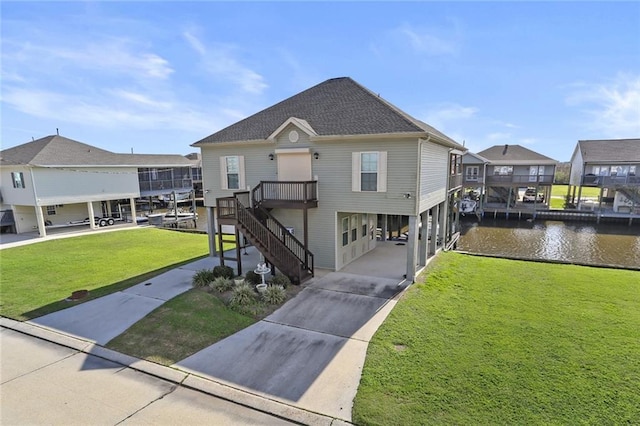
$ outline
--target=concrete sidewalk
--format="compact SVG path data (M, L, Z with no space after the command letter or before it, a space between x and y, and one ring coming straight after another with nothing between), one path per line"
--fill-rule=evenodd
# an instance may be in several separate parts
M203 269L211 269L220 264L220 257L207 257L171 270L130 288L30 320L30 323L103 345L119 335L165 302L192 288L192 278L196 271ZM242 259L244 270L255 266L259 260L259 253L254 247L248 247ZM236 268L236 261L225 261L226 265Z
M166 272L147 281L124 290L33 319L29 323L48 328L76 337L104 345L168 300L192 288L192 278L197 269L212 268L218 264L219 258L205 258Z

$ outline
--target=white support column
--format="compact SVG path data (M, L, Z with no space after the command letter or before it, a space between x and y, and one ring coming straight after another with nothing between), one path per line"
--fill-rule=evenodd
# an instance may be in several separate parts
M38 226L38 232L40 237L46 237L46 230L43 212L42 211L42 207L38 205L37 205L33 208L35 208L36 217Z
M407 244L407 252L406 275L406 279L411 282L413 282L415 278L416 266L417 262L418 240L418 232L419 232L417 216L409 216L409 225Z
M383 216L382 214L381 225L381 241L387 241L388 223L388 217L385 213Z
M134 198L130 198L130 206L131 222L135 225L137 225L137 214L136 210L135 199Z
M437 248L437 242L438 234L437 230L438 226L438 219L440 210L438 205L431 208L431 225L429 247L429 252L431 255L435 255Z
M448 234L447 230L448 226L448 197L445 201L440 204L439 225L438 235L439 235L442 246L443 247L447 245L446 237Z
M421 213L419 217L420 217L420 222L421 224L420 229L419 250L418 265L425 267L428 256L428 215L429 217L428 210Z
M94 219L94 211L93 207L92 202L87 202L88 213L89 219L90 228L92 229L96 229L96 227Z
M216 226L214 207L206 207L207 217L207 224L208 230L207 228L209 248L209 253L210 257L216 257L217 255L215 240L217 227ZM222 238L219 235L218 238Z

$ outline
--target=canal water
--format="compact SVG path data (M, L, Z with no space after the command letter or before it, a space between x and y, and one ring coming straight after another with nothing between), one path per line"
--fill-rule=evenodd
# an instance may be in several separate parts
M528 222L524 220L491 220L485 219L479 223L475 221L461 221L462 235L457 249L469 252L513 257L563 261L587 264L601 264L640 268L640 223L629 226L625 224L603 223L599 224L578 222L543 221ZM205 207L197 207L198 218L197 229L207 232L207 216Z
M630 227L626 224L604 223L599 224L578 222L542 221L489 220L485 219L481 222L469 221L461 222L462 229L458 249L469 252L514 257L564 261L585 264L601 264L640 268L640 226L635 224Z

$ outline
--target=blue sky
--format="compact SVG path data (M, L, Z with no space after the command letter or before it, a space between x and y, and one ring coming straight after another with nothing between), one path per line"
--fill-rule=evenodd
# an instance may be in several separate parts
M349 76L420 120L425 121L476 152L497 144L519 144L560 161L568 161L578 139L640 137L640 2L351 2L347 3L315 2L18 2L2 1L1 140L3 149L60 131L61 135L115 152L187 154L196 151L190 144L224 127L331 77Z

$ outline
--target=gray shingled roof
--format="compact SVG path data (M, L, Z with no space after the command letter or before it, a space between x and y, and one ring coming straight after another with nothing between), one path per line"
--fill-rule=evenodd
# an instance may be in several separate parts
M386 134L428 132L438 136L451 144L460 145L436 129L412 117L348 77L330 79L295 95L198 141L194 145L227 142L255 140L265 140L287 120L292 117L306 120L319 136Z
M0 165L7 165L58 166L125 166L129 167L180 166L189 166L191 161L180 155L128 154L121 154L108 151L57 135L52 135L37 140L0 151Z
M607 162L611 163L620 162L626 163L635 162L640 162L640 139L617 139L615 140L580 140L578 144L584 162Z
M496 145L485 150L478 152L477 154L495 164L505 163L520 164L555 164L557 161L519 145Z

